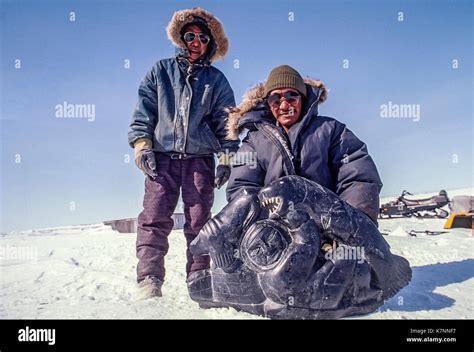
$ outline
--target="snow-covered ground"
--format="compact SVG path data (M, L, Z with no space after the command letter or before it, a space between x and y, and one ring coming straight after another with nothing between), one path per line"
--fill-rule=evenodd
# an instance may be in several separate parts
M164 285L162 298L139 300L135 277L136 260L135 255L135 234L119 234L107 226L100 224L24 231L15 233L2 234L0 241L0 319L44 319L59 318L74 319L107 318L130 319L214 319L258 319L259 317L229 309L201 309L188 297L185 281L185 242L182 231L174 231L170 236L170 251L166 259L167 277ZM474 319L474 239L471 229L452 229L445 233L437 235L419 234L415 237L408 235L409 230L443 231L444 219L392 219L380 221L380 230L384 233L394 252L408 258L413 268L413 281L376 312L361 318L368 319L413 319L417 318L440 319ZM473 188L448 192L449 196L474 194Z

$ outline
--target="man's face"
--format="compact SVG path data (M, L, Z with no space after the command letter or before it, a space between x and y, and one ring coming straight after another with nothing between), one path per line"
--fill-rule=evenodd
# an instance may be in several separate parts
M199 38L206 34L196 25L190 25L185 28L184 32L184 36L183 40L188 50L189 50L190 56L188 59L190 62L194 62L206 53L209 42L209 38L206 43L202 43L202 39ZM191 40L188 38L193 36L191 35L186 36L186 33L194 33L194 38ZM208 39L209 37L206 35Z
M302 108L302 98L300 94L297 90L290 88L282 88L271 91L268 97L268 101L270 108L271 112L278 122L282 125L286 132L293 124L297 122L300 116Z

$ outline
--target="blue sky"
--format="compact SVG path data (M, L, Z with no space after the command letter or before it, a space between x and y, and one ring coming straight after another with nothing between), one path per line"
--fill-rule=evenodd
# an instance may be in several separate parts
M329 100L320 107L320 113L341 120L364 141L376 162L384 184L382 195L395 195L405 189L415 192L436 192L440 190L473 186L472 34L473 6L471 1L202 1L16 1L1 1L1 187L0 230L5 231L52 226L95 223L110 219L136 216L141 210L144 179L133 163L132 151L127 144L127 134L140 80L156 60L174 55L174 48L166 37L165 28L174 11L199 5L212 12L223 22L231 45L227 58L215 64L229 79L238 102L245 91L256 82L264 80L271 69L280 64L292 64L302 75L322 79L330 89ZM64 102L75 104L96 104L96 120L55 118L55 106ZM380 117L380 106L389 102L396 104L420 104L420 121ZM225 205L224 191L216 192L215 212ZM130 69L124 69L124 60L130 60ZM75 22L69 20L70 11L75 12ZM14 67L17 59L21 60L21 68ZM403 12L403 21L398 21L398 12ZM348 60L349 68L343 68L344 60ZM458 68L453 68L453 59L458 61ZM239 60L239 68L234 67L235 60Z

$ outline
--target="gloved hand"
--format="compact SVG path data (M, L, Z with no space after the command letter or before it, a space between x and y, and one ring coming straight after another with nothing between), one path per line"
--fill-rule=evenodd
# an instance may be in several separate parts
M222 152L218 154L218 159L219 163L216 170L216 174L214 183L214 187L218 188L219 189L227 182L230 176L231 172L231 168L233 155L226 152Z
M230 176L231 172L231 167L228 165L226 165L221 164L217 166L216 175L215 177L214 186L219 189L227 182Z
M153 150L146 150L142 152L139 165L140 164L139 168L147 175L153 179L155 179L158 175L157 170L156 161Z
M158 176L156 162L153 150L152 149L152 144L151 140L145 138L141 138L136 141L134 145L135 155L135 162L138 168L144 172L146 176L147 175L153 179Z

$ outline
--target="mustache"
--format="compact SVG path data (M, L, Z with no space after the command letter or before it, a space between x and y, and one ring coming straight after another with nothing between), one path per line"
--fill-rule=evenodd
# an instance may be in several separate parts
M278 113L279 116L284 115L294 115L296 114L296 110L294 109L289 109L287 110L279 110Z

